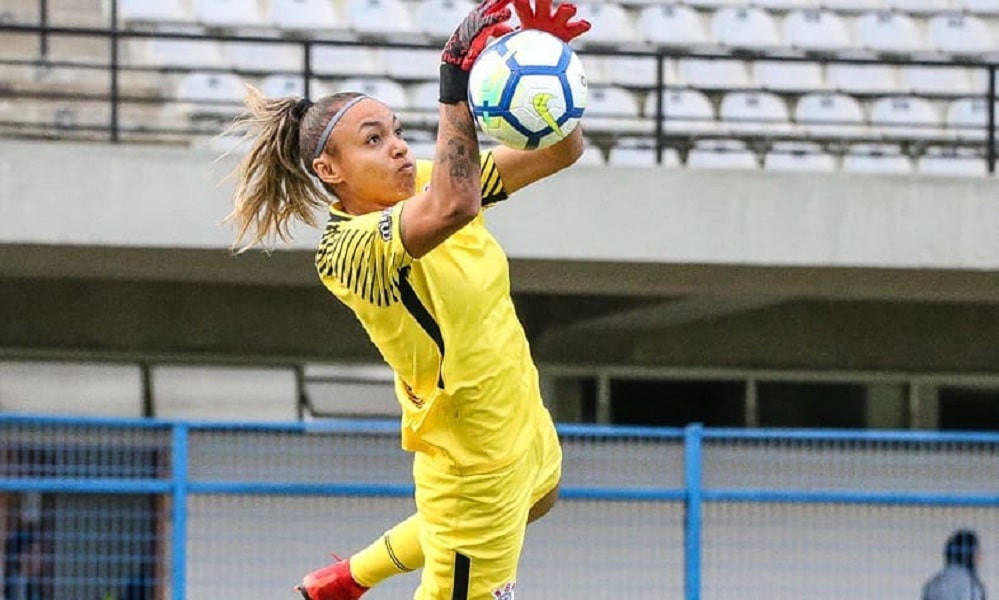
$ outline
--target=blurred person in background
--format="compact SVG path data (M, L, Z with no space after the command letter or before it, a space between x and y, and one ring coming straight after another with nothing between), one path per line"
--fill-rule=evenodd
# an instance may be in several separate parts
M944 547L944 567L925 584L922 591L922 600L985 600L986 596L985 589L977 573L977 568L980 558L980 549L978 537L974 531L964 529L953 532L947 540Z

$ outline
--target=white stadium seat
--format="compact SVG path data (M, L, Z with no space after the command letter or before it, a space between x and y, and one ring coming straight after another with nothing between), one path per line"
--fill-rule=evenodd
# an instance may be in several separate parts
M927 15L945 11L953 10L955 7L951 0L886 0L886 9L917 15Z
M650 131L653 125L653 120L644 120L640 118L639 103L633 93L626 89L620 87L606 86L594 86L589 89L585 121L586 131L609 132L631 132Z
M754 0L753 5L758 6L767 10L780 11L787 11L814 6L813 0Z
M867 50L884 53L903 54L909 54L928 49L927 45L914 19L907 14L879 11L866 13L857 18L855 22L855 38L859 46Z
M582 44L624 44L639 41L630 15L623 6L612 2L587 2L577 4L578 11L576 17L589 20L592 25L591 30L577 40Z
M684 84L700 89L715 90L737 89L749 87L750 81L747 67L745 63L738 60L724 59L682 58L677 60L678 79Z
M971 73L971 82L972 94L979 95L985 95L989 92L988 69L973 67ZM999 71L996 71L995 76L996 89L999 90Z
M897 71L895 66L884 64L868 64L832 63L826 67L826 81L829 88L849 94L866 95L881 95L894 93L898 90Z
M259 28L265 24L265 19L256 0L194 0L194 12L196 19L199 23L208 27L237 28Z
M449 38L457 26L471 10L475 7L475 3L470 0L424 0L416 4L415 8L416 12L415 17L417 30L435 39L440 40Z
M788 107L782 98L774 94L765 92L730 92L724 96L719 108L719 116L724 127L729 131L738 133L779 134L789 133L792 129L790 122Z
M142 24L166 25L177 24L190 24L194 23L194 18L182 0L161 0L154 2L147 0L118 0L118 12L121 23L125 25Z
M683 0L686 4L699 9L715 9L727 6L730 6L742 4L742 0ZM663 0L657 0L660 4L664 4Z
M385 67L382 61L381 49L364 46L347 46L313 45L311 61L312 71L316 75L336 77L367 76L379 77L385 74Z
M915 94L940 95L968 95L972 94L971 78L966 67L937 66L905 65L899 68L899 87L902 91Z
M985 140L988 127L988 101L983 98L962 98L951 102L948 107L945 119L949 133L961 140ZM996 122L999 123L999 112L996 112ZM999 110L999 103L996 103L994 110Z
M227 63L237 70L248 71L301 71L304 67L303 53L300 45L293 45L274 43L228 42L222 49Z
M982 15L995 16L999 16L999 4L994 0L955 0L959 8L963 9L969 12Z
M154 38L140 42L143 48L142 54L143 64L150 66L200 68L223 67L226 63L220 42L212 40L198 40Z
M856 144L851 146L843 157L841 168L844 173L879 174L909 174L913 172L913 165L911 160L903 154L898 146L886 144Z
M939 176L966 177L975 177L986 176L988 173L986 161L976 153L974 149L940 146L931 146L924 149L923 153L917 160L917 169L920 174Z
M667 89L662 93L663 113L663 131L681 134L709 133L717 130L714 107L706 95L700 91L687 89ZM654 121L656 113L656 94L650 93L646 99L643 112L644 116Z
M303 77L297 75L277 74L271 74L262 79L258 89L267 97L275 98L292 96L299 97L306 96ZM325 85L316 81L310 81L309 97L315 99L327 95L327 89Z
M380 52L381 63L387 75L392 78L404 81L437 80L439 76L440 51L435 49L416 49L382 48Z
M650 138L638 138L627 137L617 139L609 151L607 163L612 166L625 167L647 167L652 168L660 166L656 161L655 141ZM674 168L681 166L678 153L675 148L663 148L661 167Z
M754 170L759 168L758 160L754 152L748 149L744 141L738 140L698 140L688 154L687 163L688 168L703 169L727 169Z
M385 78L375 78L357 77L338 82L336 92L359 92L374 97L395 111L403 111L409 109L410 101L405 89L401 84L393 80Z
M860 12L883 9L885 6L882 0L821 0L821 5L826 9L838 12Z
M714 41L723 46L738 49L761 50L772 49L780 47L782 43L778 26L773 17L763 9L755 7L727 7L718 10L714 15L711 22L711 30Z
M212 117L228 117L236 115L241 111L245 92L244 82L240 76L231 73L190 72L179 77L174 93L175 99L185 104L185 110L193 116Z
M401 34L408 34L416 32L407 4L401 0L347 0L345 9L347 24L355 32L362 35L384 37Z
M420 125L433 127L437 125L439 113L439 83L432 81L421 83L409 86L408 90L409 102L409 115L404 123L405 127Z
M583 152L575 164L583 166L603 166L606 162L602 150L597 146L587 143L584 147Z
M290 32L308 32L319 34L325 31L346 29L346 24L329 0L270 0L269 5L268 18L271 23L283 30Z
M417 159L433 160L436 152L436 138L431 132L418 130L406 133L406 140L412 156Z
M761 60L752 63L753 80L756 86L765 90L780 92L800 92L819 91L826 87L821 65L817 63L806 62L774 61Z
M850 138L863 137L869 135L862 109L858 101L852 97L843 94L825 93L812 93L801 97L796 104L794 112L794 120L807 134L825 137Z
M924 98L899 96L882 98L875 101L871 108L870 125L873 129L880 131L881 135L887 138L900 138L915 139L939 137L942 133L941 128L941 117L930 101Z
M812 9L793 10L786 15L782 24L784 40L791 48L808 51L842 51L851 48L851 36L844 20L835 13L828 11L823 11Z
M705 26L699 14L689 6L662 4L643 8L639 13L638 24L638 32L641 39L661 46L676 47L686 47L707 44L709 40Z
M809 142L775 142L764 156L764 169L768 171L781 172L833 172L837 170L836 160L832 155L824 151L820 145Z
M609 56L604 61L604 69L608 83L635 88L647 88L654 87L657 81L656 72L656 59L647 57ZM675 62L668 58L663 61L663 83L669 86L676 85L678 81ZM584 57L583 59L587 74L592 83L593 79L590 75L590 57Z
M989 27L982 19L972 15L950 14L942 14L930 18L927 25L927 29L930 47L940 52L957 55L978 55L987 53L996 49L994 39Z

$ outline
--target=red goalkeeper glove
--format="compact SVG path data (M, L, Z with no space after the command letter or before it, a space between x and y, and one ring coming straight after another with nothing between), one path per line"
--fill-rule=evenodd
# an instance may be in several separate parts
M459 25L443 49L440 73L440 102L447 104L456 104L467 100L468 74L476 59L488 43L491 37L499 37L511 32L512 28L507 22L513 14L508 7L511 0L483 0Z
M515 9L523 29L534 29L544 31L553 35L568 43L573 39L586 32L591 28L591 24L584 19L569 22L577 12L576 6L568 2L562 2L552 14L552 0L535 0L535 7L532 11L530 0L513 0Z

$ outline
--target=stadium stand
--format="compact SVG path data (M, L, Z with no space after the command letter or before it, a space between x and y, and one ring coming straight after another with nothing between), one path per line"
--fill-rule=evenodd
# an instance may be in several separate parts
M585 129L610 165L648 160L634 136L652 134L661 97L664 156L681 164L718 148L698 144L703 137L726 136L742 142L764 168L848 168L843 142L897 144L918 173L936 173L950 165L962 174L977 172L987 155L988 73L997 45L999 6L990 0L703 0L581 1L579 12L595 26L579 47L593 90ZM358 84L389 99L421 129L434 127L438 45L469 6L470 0L179 0L153 3L119 0L117 20L121 28L118 61L119 126L144 131L189 131L198 137L236 110L244 83L256 84L271 95L305 92L303 68L310 66L310 95ZM6 35L0 74L8 92L0 109L4 132L23 122L31 131L69 135L77 126L97 134L110 110L83 110L83 101L100 103L110 86L109 49L105 40L95 40L86 48L81 36L50 36L42 48L38 36L18 31ZM55 22L77 25L111 21L106 2L87 18L82 9L59 8ZM14 1L0 5L3 22L36 22L38 17ZM927 144L956 149L957 154L922 155ZM49 99L25 110L27 99L40 95ZM166 37L129 35L152 30ZM395 42L426 47L389 47ZM798 147L783 143L818 144Z

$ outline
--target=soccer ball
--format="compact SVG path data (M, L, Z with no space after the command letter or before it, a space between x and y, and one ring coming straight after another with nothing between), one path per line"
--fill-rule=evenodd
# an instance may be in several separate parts
M570 134L578 124L587 103L587 81L581 61L570 46L551 34L536 30L517 30L500 38L484 49L473 65L469 75L469 104L479 127L487 136L504 145L518 149L538 149L553 145Z

